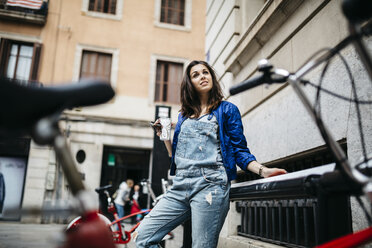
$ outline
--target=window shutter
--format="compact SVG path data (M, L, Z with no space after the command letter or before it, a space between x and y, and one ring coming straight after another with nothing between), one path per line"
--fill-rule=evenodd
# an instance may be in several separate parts
M183 64L171 62L163 61L157 61L156 81L155 84L155 95L154 100L156 101L172 103L179 104L180 102L180 86L182 81L183 71Z
M180 102L180 87L182 80L183 66L182 64L174 63L170 63L169 70L169 82L168 93L168 97L167 101L171 103L174 103L179 104Z
M178 25L184 26L185 4L185 0L161 0L161 5L160 22L168 23Z
M4 77L5 75L6 68L8 55L9 51L9 44L10 44L9 40L5 39L1 39L0 48L0 77Z
M32 62L30 78L31 81L36 81L38 80L38 76L40 60L41 52L42 48L42 44L38 43L35 43L34 46L34 52Z
M100 78L106 80L110 83L111 76L112 58L112 54L101 53L92 51L88 51L84 50L82 54L81 66L80 73L80 78L86 78L93 77Z

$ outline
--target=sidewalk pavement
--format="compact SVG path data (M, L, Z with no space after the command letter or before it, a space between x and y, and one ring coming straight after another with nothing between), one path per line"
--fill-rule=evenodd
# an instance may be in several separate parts
M0 224L0 248L50 248L57 247L59 240L62 240L63 235L63 231L67 225L61 224L25 224L18 222L8 222L2 221ZM182 225L173 231L176 237L172 240L167 241L166 248L178 248L182 247L183 231ZM135 248L135 244L131 240L126 246L122 245L116 247L121 248Z
M57 224L22 224L18 222L0 222L0 248L53 248L60 237L61 237L62 231L65 227L65 225Z

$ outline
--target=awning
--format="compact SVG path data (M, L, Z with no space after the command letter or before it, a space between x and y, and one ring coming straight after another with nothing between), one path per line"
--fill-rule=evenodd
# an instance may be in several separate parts
M40 9L42 5L43 1L44 0L7 0L7 1L6 5L10 6L14 6L26 8L33 9Z

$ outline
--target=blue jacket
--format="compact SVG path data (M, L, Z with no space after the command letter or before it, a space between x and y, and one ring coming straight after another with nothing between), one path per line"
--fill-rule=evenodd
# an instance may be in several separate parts
M221 150L223 161L229 181L235 179L237 171L236 166L237 164L242 170L247 171L247 165L252 161L256 160L255 156L251 154L249 148L248 150L246 139L243 133L243 129L240 112L234 104L226 101L222 101L218 108L212 112L216 116L219 127L219 134ZM176 167L175 160L174 158L181 126L186 117L179 114L177 123L175 129L172 147L172 158L170 175L175 175Z

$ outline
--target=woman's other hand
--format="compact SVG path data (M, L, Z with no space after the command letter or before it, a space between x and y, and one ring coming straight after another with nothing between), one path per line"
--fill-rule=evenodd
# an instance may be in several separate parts
M265 167L264 169L263 167L262 173L262 177L267 178L267 177L271 177L279 175L286 174L287 172L286 170L277 168L271 168Z
M156 133L156 134L159 138L162 134L162 126L160 122L160 119L158 119L153 123L151 123L151 125L154 129ZM168 156L171 157L172 157L172 147L171 140L163 140L164 143L168 152ZM171 124L171 128L173 125L174 124Z
M259 175L260 176L265 178L279 175L284 174L288 173L287 172L286 170L277 168L269 168L261 164L254 160L249 163L247 167L248 170Z
M160 122L160 119L158 119L152 124L152 128L153 127L155 131L157 136L160 137L162 132L162 126Z

